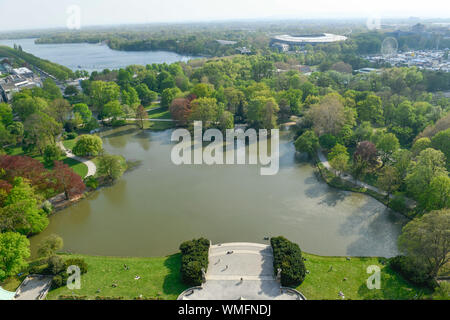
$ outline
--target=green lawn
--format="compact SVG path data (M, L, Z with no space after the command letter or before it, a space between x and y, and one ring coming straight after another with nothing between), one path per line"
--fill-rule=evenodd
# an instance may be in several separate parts
M75 139L65 140L63 142L64 147L67 149L72 150L76 143L76 139L77 141L76 137Z
M181 282L179 272L181 260L181 254L176 254L165 257L138 258L103 257L99 256L70 255L70 257L83 257L88 265L88 272L82 276L81 285L81 290L69 290L65 286L49 292L47 299L57 299L61 295L72 295L85 296L89 299L94 299L98 296L109 297L122 297L125 299L133 299L141 295L146 298L161 299L176 299L179 294L188 287ZM128 266L130 270L125 270L124 263ZM135 276L140 276L140 280L135 280ZM114 283L118 287L113 287Z
M149 109L148 111L148 115L150 119L171 119L171 115L169 110L166 108L156 108L154 109Z
M326 257L303 253L303 255L307 260L305 262L306 268L310 273L306 276L305 280L297 289L305 295L307 299L313 300L316 299L341 299L338 294L341 290L344 294L346 299L351 299L355 300L364 299L412 299L426 295L430 295L431 291L413 286L389 268L381 263L381 259L374 257L353 257L349 260L344 257ZM366 285L366 281L370 274L366 273L366 268L371 265L376 265L380 267L381 271L381 289L377 289L369 290Z

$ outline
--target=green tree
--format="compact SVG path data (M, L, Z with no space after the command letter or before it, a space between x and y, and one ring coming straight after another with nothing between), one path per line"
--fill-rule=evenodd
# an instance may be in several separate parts
M0 280L4 280L6 277L11 276L16 274L28 265L27 264L26 259L30 257L29 240L24 236L18 233L10 232L6 232L4 233L0 233Z
M414 157L415 157L420 154L420 152L428 148L431 148L431 140L427 137L423 137L414 142L413 147L412 145L411 151Z
M116 180L122 176L125 171L127 167L125 159L121 156L117 155L109 155L105 154L98 158L98 164L97 171L99 176L104 176L111 181Z
M330 160L329 161L330 165L336 170L338 171L339 175L339 176L348 169L349 157L349 155L344 153L340 153L335 156Z
M278 105L273 97L268 98L263 96L257 96L249 101L247 109L247 119L251 127L257 129L272 129L277 127L276 121L278 120L276 115L279 110Z
M381 136L376 145L376 146L384 165L390 161L391 161L392 154L400 148L400 145L398 140L396 136L392 133L386 133Z
M357 109L358 117L360 121L369 121L373 124L382 125L384 121L383 117L383 113L382 104L380 97L379 97L374 94L368 94L366 98L357 104Z
M95 156L99 154L102 149L102 141L100 137L93 135L83 135L79 137L78 138L75 145L72 150L75 155L80 156Z
M385 191L386 191L388 202L390 199L390 195L392 194L400 187L401 183L401 179L397 169L395 167L391 166L386 166L381 169L381 171L378 177L377 183L380 188Z
M123 107L118 100L113 100L104 105L102 112L102 116L105 118L112 118L113 120L117 120L117 118L120 118L125 116L124 108Z
M87 105L83 103L79 103L74 105L72 110L74 114L78 114L80 115L82 119L84 124L86 124L90 121L92 117L92 113L88 106L89 105Z
M425 196L420 198L422 205L425 211L436 210L450 207L450 178L445 175L441 175L433 178L428 189L424 192Z
M63 156L63 152L59 146L55 144L51 145L47 145L44 150L44 161L47 166L49 166L53 164L53 161L58 160L59 160L59 158Z
M63 239L59 236L55 234L52 234L48 236L41 240L38 246L38 255L41 257L49 257L53 255L59 250L63 248Z
M191 112L189 116L189 121L202 121L204 128L214 127L218 119L219 113L219 108L215 98L208 98L204 97L196 99L191 102Z
M312 156L314 155L316 151L319 146L319 142L317 137L315 133L313 131L309 130L304 132L301 136L299 136L295 142L295 147L298 152L305 152Z
M427 190L430 186L432 179L435 177L448 174L445 168L445 157L442 152L431 148L429 148L422 151L417 158L415 163L411 166L409 174L406 177L407 191L420 201L421 198L426 197L424 190Z
M163 90L161 94L161 100L160 104L162 108L168 108L170 105L173 99L175 99L177 95L181 93L181 91L177 88L168 88Z
M144 107L141 105L139 105L136 111L136 116L137 122L140 128L143 129L144 127L144 119L146 119L148 118L148 114Z
M443 152L446 157L447 168L450 168L450 128L447 129L443 131L441 131L434 136L431 140L432 147Z
M402 233L398 240L399 249L412 258L419 264L423 265L429 268L432 277L436 277L441 267L448 263L450 255L450 209L443 209L438 211L433 211L411 221L402 229Z
M31 185L19 177L15 177L13 184L13 187L7 196L4 202L4 206L0 210L0 232L13 231L26 235L42 232L48 224L48 220L43 210L39 210L37 198Z

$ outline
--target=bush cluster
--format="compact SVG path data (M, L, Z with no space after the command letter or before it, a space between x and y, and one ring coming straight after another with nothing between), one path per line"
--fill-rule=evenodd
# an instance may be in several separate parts
M201 238L183 242L180 246L180 250L182 255L181 262L181 274L183 282L187 284L196 286L202 284L202 274L201 269L203 268L207 269L208 265L208 254L210 243L208 239L202 238Z
M405 256L396 256L388 260L388 264L391 269L401 274L404 278L412 283L420 286L424 286L428 287L433 288L437 286L437 284L433 277L430 276L432 270L427 270L427 267L417 263L411 257Z
M276 274L279 267L281 270L281 285L295 287L302 283L306 275L306 271L300 247L294 243L281 236L271 238L271 245L273 250L274 260L274 270Z
M52 287L53 289L61 287L65 285L69 276L67 273L67 268L72 265L77 265L80 269L81 274L87 273L88 269L87 263L81 258L70 258L64 261L60 256L54 256L48 259L48 266L47 270L54 275L52 282Z

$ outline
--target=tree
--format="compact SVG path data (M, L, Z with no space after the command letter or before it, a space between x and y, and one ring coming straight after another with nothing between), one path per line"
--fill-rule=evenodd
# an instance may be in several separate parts
M4 207L0 208L0 232L13 231L26 235L41 232L48 224L48 220L45 214L38 206L37 198L32 187L20 177L16 177L13 183L13 187L4 201Z
M417 158L415 163L410 168L405 180L408 192L414 196L414 198L419 199L427 196L423 191L428 189L433 178L439 176L444 175L444 176L448 175L447 171L445 168L445 157L442 152L431 148L429 148L422 151Z
M30 145L36 147L42 155L46 145L55 143L55 137L62 131L62 126L51 117L46 114L41 112L37 112L28 117L24 124L25 134L25 142Z
M80 156L97 156L102 149L102 141L100 137L93 135L81 135L77 140L75 145L72 150L75 155Z
M52 117L61 124L63 124L69 119L72 108L68 101L64 99L60 98L52 101L49 106L49 112Z
M276 115L279 110L278 105L273 97L256 96L256 97L250 100L248 104L247 111L247 119L251 127L257 129L272 129L277 127L276 121L278 120Z
M383 114L382 103L380 98L374 94L368 94L366 98L357 104L357 109L358 117L360 121L369 121L374 124L379 124L379 125L383 124Z
M4 233L0 233L0 280L4 280L6 277L11 276L16 274L28 265L27 264L26 259L30 257L29 240L24 236L18 233L10 232L6 232Z
M404 180L407 174L408 168L409 168L412 157L412 153L408 150L404 149L400 149L395 152L394 152L392 156L393 162L393 166L395 166L398 172L401 179L402 180Z
M319 143L318 139L316 135L313 131L309 130L304 132L301 136L299 136L295 142L295 147L298 152L305 152L309 154L311 156L313 156L317 149L319 145Z
M381 136L376 145L378 151L383 162L383 166L390 161L391 161L391 157L393 153L399 149L400 145L398 140L396 136L392 133L386 133Z
M331 160L337 156L343 154L347 157L349 157L349 155L346 147L338 143L338 144L335 145L328 154L328 160Z
M450 207L450 178L445 175L441 175L433 178L428 189L424 192L425 196L420 198L422 207L425 211L436 210Z
M3 124L6 127L11 124L13 123L13 115L12 108L6 103L0 103L0 120Z
M121 156L117 155L109 155L105 154L98 158L98 164L97 171L100 176L104 176L111 181L115 180L122 176L125 171L127 167L125 159Z
M388 201L388 203L390 199L390 195L394 193L400 186L401 182L401 179L399 174L396 168L392 166L385 166L381 171L379 174L377 182L378 185L382 190L386 191Z
M205 98L211 97L213 90L210 85L204 83L200 83L196 85L195 85L191 92L193 94L197 97L200 98L202 98L207 97Z
M48 167L49 166L56 160L59 160L60 157L63 156L63 152L59 146L55 144L51 145L47 145L44 150L44 161Z
M333 148L336 145L337 141L336 137L330 134L325 134L319 137L319 142L322 148L329 150Z
M59 161L55 161L53 170L52 175L56 181L56 188L64 193L67 200L68 200L72 197L80 195L84 192L85 186L83 182L81 177L72 170L68 165L63 163Z
M346 110L341 100L343 99L337 94L329 94L324 96L319 104L312 105L306 115L312 121L315 133L320 136L320 135L327 134L338 135L340 131L345 124L354 124L354 112L347 108Z
M353 165L352 169L354 178L357 179L368 169L373 168L377 163L377 151L375 146L372 142L368 141L363 141L358 143L357 147L353 155Z
M55 234L51 234L42 240L41 241L38 246L38 255L41 257L49 257L55 254L58 250L62 249L63 245L63 239L59 236Z
M168 88L163 90L161 94L161 100L160 104L162 108L168 108L173 100L181 91L177 88Z
M202 121L204 129L215 125L218 119L219 113L219 109L215 98L199 98L191 101L191 111L189 117L189 121Z
M172 102L169 108L169 109L172 119L176 120L181 125L186 125L191 112L190 102L192 102L187 98L177 98L172 101Z
M89 105L87 105L83 103L79 103L74 105L72 110L74 114L78 114L80 115L82 119L84 124L88 123L91 119L92 117L92 113L88 106Z
M143 105L148 105L150 104L157 99L157 93L149 89L147 85L144 83L142 83L137 86L136 85L136 90Z
M436 134L431 140L432 147L443 152L446 158L447 168L450 168L450 128Z
M342 153L340 153L333 157L329 162L332 167L339 172L339 176L344 172L347 170L348 166L349 158L348 154Z
M411 221L402 229L402 233L398 240L399 249L412 258L419 264L427 266L431 270L429 276L436 277L440 268L449 262L450 242L450 209L443 209L436 211L432 211L422 216Z
M419 138L419 139L415 141L411 149L411 151L414 157L415 157L420 154L420 152L428 148L431 148L431 140L427 137L422 137L424 138Z
M90 98L93 105L96 110L100 111L104 105L111 101L118 100L120 96L120 87L114 82L92 81L90 88Z
M144 127L144 119L146 119L148 118L148 114L145 108L141 105L139 105L136 111L136 114L137 122L141 129L145 128Z
M72 85L68 85L65 89L64 91L64 95L66 96L70 96L77 95L79 92L76 86Z
M118 100L113 100L104 105L102 112L102 113L103 118L111 118L114 120L118 119L116 118L124 117L125 113L123 107Z

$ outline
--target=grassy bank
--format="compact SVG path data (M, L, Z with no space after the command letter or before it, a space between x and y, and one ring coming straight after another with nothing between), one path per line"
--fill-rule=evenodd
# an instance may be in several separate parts
M80 255L70 255L70 257L79 257L84 258L88 265L88 272L82 276L81 290L68 290L65 286L51 291L46 299L58 299L65 296L77 296L86 299L95 299L99 297L134 299L141 295L146 298L170 300L175 298L188 287L181 282L180 275L180 254L176 254L165 257L135 258L108 257ZM297 289L303 293L309 300L322 299L341 299L338 294L341 290L347 299L413 299L427 297L432 291L411 285L399 275L383 264L383 259L374 257L353 257L349 260L345 257L325 257L304 253L306 267L309 272L305 280ZM369 290L366 285L366 280L371 275L366 272L369 265L378 265L381 270L381 290ZM140 280L135 280L135 276L139 276ZM125 270L124 264L130 269ZM14 290L10 284L9 290Z
M61 296L70 295L83 296L87 299L94 299L99 296L102 297L110 297L128 299L135 299L141 295L146 298L167 300L176 299L179 293L188 288L181 281L179 272L181 260L179 253L165 257L139 258L105 257L99 256L73 255L69 257L82 257L88 265L88 272L82 276L81 290L68 290L66 286L50 291L46 299L57 299ZM136 275L140 277L140 280L135 280ZM128 266L128 270L125 269L124 265Z
M382 263L384 259L373 257L352 257L348 261L346 257L326 257L303 253L303 255L306 259L305 264L306 268L309 272L304 281L297 289L305 295L309 300L322 299L328 299L333 300L342 298L337 294L341 291L345 295L345 299L359 300L364 299L385 299L402 300L422 298L432 293L430 290L417 287L409 283L396 273ZM366 283L367 279L371 274L366 273L367 267L373 265L379 266L381 270L381 289L368 290Z

